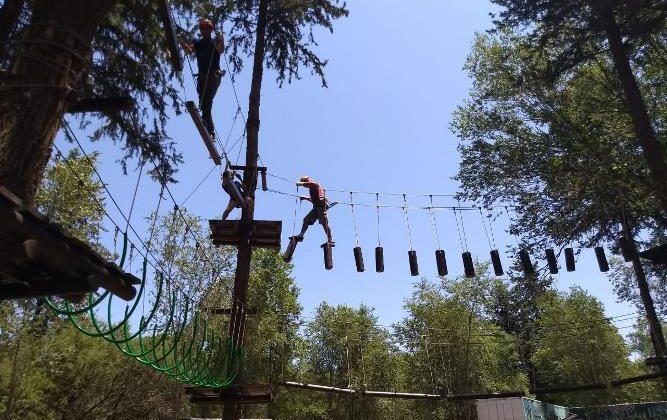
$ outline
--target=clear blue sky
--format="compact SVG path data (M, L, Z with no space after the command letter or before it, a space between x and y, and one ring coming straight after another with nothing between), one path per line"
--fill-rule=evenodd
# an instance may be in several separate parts
M350 17L335 23L335 34L319 32L317 52L330 61L327 70L328 89L321 88L319 80L306 71L301 80L278 89L273 72L265 71L261 109L260 155L272 173L295 180L308 173L328 188L342 190L437 194L454 194L458 184L452 179L458 167L457 139L448 129L453 110L466 98L471 82L462 68L475 34L490 28L490 3L483 0L461 1L426 0L418 2L390 0L349 1ZM320 246L325 237L319 224L312 227L295 253L293 274L301 291L300 299L307 317L321 301L357 306L363 303L375 308L381 324L393 323L404 317L403 301L411 295L414 278L410 276L407 258L408 236L400 209L381 209L381 238L385 251L385 274L374 273L373 252L378 240L375 207L356 207L359 239L365 255L366 273L356 273L352 251L355 239L350 206L338 205L329 212L336 243L333 271L324 271ZM201 140L187 114L171 118L170 130L185 158L172 191L181 202L213 167ZM555 280L561 290L577 284L602 299L610 316L634 312L634 308L617 303L608 280L598 272L593 250L583 250L575 273L561 273ZM137 173L122 176L116 161L120 155L109 143L100 142L86 147L102 151L101 171L122 208L128 209ZM413 247L417 250L422 276L436 279L435 244L427 211L410 209ZM257 197L256 218L283 221L283 250L292 232L295 204L292 198L260 191ZM188 210L206 219L219 217L228 199L219 185L219 173L217 169L188 201ZM440 211L436 214L442 248L446 251L451 275L462 275L461 247L452 211ZM214 119L224 141L237 108L229 78L225 78L214 103ZM489 246L478 212L462 213L469 251L477 258L488 259ZM140 219L154 209L159 188L144 178L133 219L141 227ZM503 251L516 240L506 235L507 218L495 220L492 230L506 268L514 256ZM249 67L235 82L244 114L248 113ZM295 185L269 177L270 188L295 193ZM381 204L401 204L402 197L380 195ZM411 206L427 206L428 198L407 197ZM238 121L231 131L231 143L242 134L242 122ZM190 76L186 70L186 97L195 98ZM375 195L354 195L355 202L374 203ZM455 205L451 198L436 197L435 205ZM349 201L349 194L329 193L329 199ZM297 217L297 230L307 209L306 202ZM230 153L235 160L239 148Z

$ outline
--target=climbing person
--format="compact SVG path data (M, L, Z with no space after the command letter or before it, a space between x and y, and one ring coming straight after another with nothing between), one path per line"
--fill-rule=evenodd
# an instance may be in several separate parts
M192 43L188 43L181 39L181 45L188 54L196 56L198 69L197 80L197 90L199 97L199 103L202 115L202 119L211 137L214 137L215 131L211 112L212 112L213 99L217 91L224 72L220 67L220 57L224 50L225 46L222 34L217 34L215 39L211 37L214 27L213 23L209 19L203 18L199 22L199 29L201 36Z
M222 220L226 220L229 215L234 208L242 208L242 203L238 201L239 199L233 190L233 184L245 200L245 194L241 176L236 171L228 170L224 170L222 176L222 185L223 189L229 196L229 201L226 208L223 213ZM224 182L226 178L228 182Z
M327 211L328 207L328 201L325 196L324 188L316 181L307 176L302 176L296 186L302 186L309 189L309 196L300 196L299 199L310 201L313 205L313 209L304 217L301 232L295 237L299 242L303 240L306 230L317 221L321 224L327 237L327 242L332 246L336 246L332 238L332 233L328 221Z

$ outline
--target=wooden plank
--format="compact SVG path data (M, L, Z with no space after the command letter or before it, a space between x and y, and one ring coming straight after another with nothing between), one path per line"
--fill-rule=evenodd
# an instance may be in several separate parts
M210 237L214 245L219 246L229 245L230 246L238 246L239 242L244 235L244 231L249 230L250 232L249 242L251 246L256 247L276 249L280 249L281 245L282 221L254 221L250 228L244 223L234 220L209 220L209 224L211 231Z
M131 110L134 105L134 100L130 97L124 96L122 97L110 97L88 98L82 99L68 106L67 113L107 112L114 112L127 111Z
M171 7L168 0L158 0L159 9L159 13L163 24L163 28L165 32L166 41L169 57L174 71L179 72L183 72L183 63L180 54L175 28L175 26L171 12Z
M0 197L1 197L10 205L12 205L16 207L22 207L23 203L21 199L3 186L0 186Z
M3 257L0 263L0 298L9 298L30 297L52 295L78 296L101 287L126 300L131 300L137 294L133 285L141 282L133 275L125 273L115 264L108 265L106 260L87 244L75 238L60 226L49 222L48 218L33 208L24 207L20 200L4 188L0 187L0 229L3 233L2 252Z
M186 108L190 114L197 129L209 153L211 158L217 166L222 164L220 156L210 135L202 120L199 112L193 101L186 101Z
M0 281L0 300L22 299L46 296L59 296L63 297L70 296L77 296L86 293L95 291L97 286L89 284L86 280L78 278L70 278L66 279L60 278L58 279L50 279L41 281L21 282L8 282Z

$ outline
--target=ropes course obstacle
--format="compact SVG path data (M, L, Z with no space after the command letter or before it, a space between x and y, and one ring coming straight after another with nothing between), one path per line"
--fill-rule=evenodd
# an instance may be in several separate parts
M459 202L453 206L435 205L433 197L448 197L452 195L433 194L385 193L356 191L347 191L349 202L337 201L332 203L350 206L352 218L352 228L354 244L353 251L356 272L364 272L363 250L360 244L360 237L357 207L374 207L376 212L377 245L375 249L376 273L384 273L384 250L381 239L381 209L397 208L402 212L408 238L408 265L411 276L419 276L420 270L417 253L413 246L413 232L410 215L410 210L414 209L426 211L430 220L435 246L435 263L436 271L439 276L446 276L450 272L445 252L440 243L436 210L451 210L456 226L460 245L463 268L463 275L469 278L476 277L474 256L468 248L468 236L463 216L464 212L473 211L478 213L484 235L487 239L489 250L489 258L493 274L499 277L505 275L501 254L496 244L494 228L489 211L476 204L463 205ZM273 189L266 189L266 191L287 197L294 197L295 201L293 228L293 233L283 256L285 262L291 262L297 245L300 241L295 234L297 218L301 208L297 186L296 195ZM517 261L525 275L536 275L537 271L529 249L522 248L517 239ZM559 270L557 253L551 248L547 248L544 255L547 265L539 270L546 270L551 274L558 274ZM598 245L593 248L600 272L607 272L609 268L604 249ZM574 247L569 246L561 249L564 254L566 268L571 272L576 268ZM380 195L399 195L402 199L402 205L381 204ZM325 269L333 269L333 252L323 244ZM424 206L409 205L407 198L412 197L428 197L430 205ZM358 194L375 194L375 203L369 203L354 201ZM288 179L272 174L268 175L291 183ZM509 220L508 206L497 206L505 211ZM619 242L623 244L623 237Z

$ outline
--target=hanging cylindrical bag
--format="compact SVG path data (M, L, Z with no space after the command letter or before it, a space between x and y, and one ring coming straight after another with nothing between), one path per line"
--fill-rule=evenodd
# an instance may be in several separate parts
M263 171L261 171L261 175L262 189L263 191L267 191L268 188L267 183L267 174L265 170Z
M466 251L467 252L462 253L462 257L464 266L464 272L466 277L470 278L475 276L475 273L474 266L472 258L471 253Z
M323 248L325 269L330 271L333 267L332 248L330 244L326 243L321 246Z
M290 237L290 241L288 245L287 249L283 257L284 262L291 262L298 241L296 237L292 236L294 237Z
M358 246L353 249L357 272L363 272L365 271L362 251L361 247Z
M568 272L572 272L575 271L575 261L573 248L569 247L564 249L564 253L565 251L565 256L566 268Z
M418 276L419 274L418 262L417 257L416 251L412 250L408 251L410 270L412 276Z
M618 241L619 247L625 261L626 262L632 262L634 255L634 249L632 243L625 236L621 236Z
M490 252L492 264L494 269L494 272L496 276L500 276L504 275L504 270L503 270L498 250L493 250Z
M436 250L435 253L437 267L438 275L441 276L446 276L448 273L448 269L446 260L446 256L444 250Z
M608 272L609 270L609 266L604 249L604 248L599 246L594 248L595 253L599 268L601 272Z
M523 249L519 252L520 261L524 271L526 275L531 275L535 273L530 256L527 250Z
M375 248L375 260L376 272L380 273L384 272L384 262L383 251L383 247L379 246Z
M558 270L558 265L556 256L555 255L555 251L550 248L545 250L546 257L550 274L554 274L552 275L558 274L559 268Z

